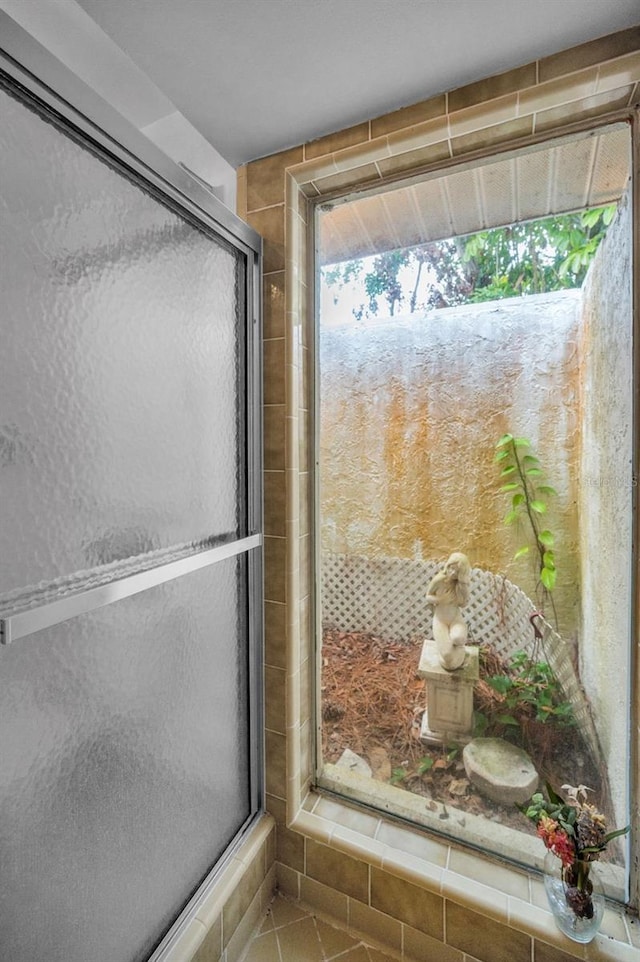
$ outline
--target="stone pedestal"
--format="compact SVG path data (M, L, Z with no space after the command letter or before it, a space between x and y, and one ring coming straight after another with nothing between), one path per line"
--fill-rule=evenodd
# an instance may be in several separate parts
M478 649L473 646L465 646L466 657L462 666L452 671L446 670L440 665L437 646L434 641L428 640L424 642L418 670L419 676L425 678L427 683L427 709L423 716L421 730L421 740L426 743L439 745L451 743L466 744L473 738L473 691L475 683L479 677L479 662Z

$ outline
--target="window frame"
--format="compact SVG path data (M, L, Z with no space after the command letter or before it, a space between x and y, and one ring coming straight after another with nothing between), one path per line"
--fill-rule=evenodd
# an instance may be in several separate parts
M308 274L300 279L308 291L307 308L314 334L310 337L312 376L312 402L310 435L312 447L308 462L313 466L310 526L313 540L311 562L314 574L321 571L319 526L318 460L319 440L319 389L317 373L319 292L316 288L317 265L316 212L325 204L376 191L382 191L426 174L438 175L460 166L482 161L528 146L543 144L567 135L584 133L621 121L629 123L631 140L632 264L632 304L633 382L632 386L633 436L632 476L637 478L640 464L640 310L640 113L636 108L600 114L587 121L568 123L539 135L514 139L429 165L378 181L373 189L363 160L362 178L352 176L347 186L308 197L301 186L298 201L306 210L308 248L311 253L304 265ZM640 705L638 696L640 664L640 586L639 571L640 523L637 486L633 487L632 510L632 545L630 658L631 668L629 777L630 797L630 823L628 881L629 893L628 908L635 913L640 907ZM321 798L325 796L348 806L354 805L367 812L375 812L361 801L335 796L319 784L321 769L321 716L320 693L321 610L317 574L311 578L312 592L311 642L315 664L313 691L314 730L312 790ZM294 197L297 187L313 179L311 161L293 172L288 193L287 210L296 210ZM473 850L464 840L439 838L445 847L449 842ZM500 855L483 851L480 856L493 861L500 861ZM426 829L412 823L406 830L420 835ZM307 800L305 809L319 812L318 803ZM387 808L385 815L391 819L400 818ZM334 830L331 839L338 837Z

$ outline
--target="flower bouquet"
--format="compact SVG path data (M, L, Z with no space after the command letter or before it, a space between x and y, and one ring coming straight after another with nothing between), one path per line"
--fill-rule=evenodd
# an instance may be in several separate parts
M629 826L607 833L605 816L587 801L587 793L592 790L583 785L576 787L563 785L564 800L547 784L547 798L541 793L535 793L527 804L519 807L522 812L537 825L537 833L550 853L561 861L560 870L562 905L558 905L560 892L544 878L550 904L560 927L567 935L580 941L588 941L597 931L599 919L594 919L594 888L590 864L597 860L610 841L629 832ZM604 904L601 899L600 916Z

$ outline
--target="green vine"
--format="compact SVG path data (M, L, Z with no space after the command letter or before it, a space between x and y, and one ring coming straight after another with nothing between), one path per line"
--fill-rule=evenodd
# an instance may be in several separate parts
M521 545L515 553L514 560L530 555L532 546L536 557L537 586L536 590L541 609L544 613L545 603L549 602L557 627L558 619L552 593L557 581L557 572L554 548L555 538L549 528L543 528L541 520L548 510L547 497L558 495L556 490L544 480L544 473L536 456L532 451L530 442L525 438L517 438L510 434L505 434L497 441L495 461L500 467L500 477L503 482L500 490L510 498L510 508L504 519L504 523L509 526L524 521L530 532L532 543Z

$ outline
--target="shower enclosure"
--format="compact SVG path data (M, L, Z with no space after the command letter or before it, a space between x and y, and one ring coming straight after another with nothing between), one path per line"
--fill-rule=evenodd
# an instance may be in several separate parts
M0 61L1 230L0 487L0 958L16 962L128 962L162 957L171 928L207 884L262 807L260 710L261 554L258 283L260 238L127 125L0 13L4 52Z

